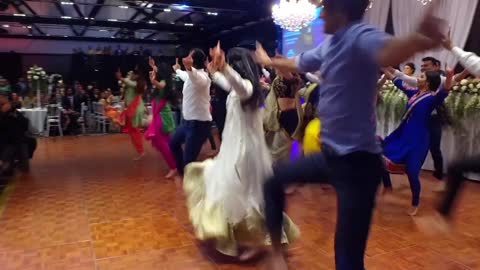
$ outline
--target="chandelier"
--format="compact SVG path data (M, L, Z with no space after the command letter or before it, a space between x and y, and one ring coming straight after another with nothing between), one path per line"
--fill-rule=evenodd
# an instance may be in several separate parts
M423 5L426 5L432 2L432 0L416 0L419 2Z
M316 15L316 6L312 4L307 0L281 0L279 4L274 5L272 8L272 14L275 24L279 25L283 29L293 32L297 32L310 24L315 19Z

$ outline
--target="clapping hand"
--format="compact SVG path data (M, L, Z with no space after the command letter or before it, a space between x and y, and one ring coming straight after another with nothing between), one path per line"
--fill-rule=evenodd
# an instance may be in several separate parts
M176 71L182 68L181 67L181 66L179 62L179 60L177 57L175 65L172 66L173 70Z

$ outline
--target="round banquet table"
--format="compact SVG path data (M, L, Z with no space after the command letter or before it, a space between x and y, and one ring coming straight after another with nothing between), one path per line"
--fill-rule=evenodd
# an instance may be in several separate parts
M26 118L30 121L31 132L36 134L40 134L44 132L45 125L45 121L47 114L47 109L45 108L37 108L27 109L24 108L17 110L24 114Z

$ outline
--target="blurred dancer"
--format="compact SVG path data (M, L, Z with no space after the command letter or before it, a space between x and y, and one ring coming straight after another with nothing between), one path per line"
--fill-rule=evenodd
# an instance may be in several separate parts
M167 88L171 86L171 76L163 67L160 72L156 65L154 59L150 57L149 59L149 63L152 69L150 73L150 80L155 89L152 100L152 113L153 117L149 127L145 133L145 137L147 140L151 140L152 145L157 151L161 153L170 170L165 177L170 178L174 177L177 173L175 160L168 145L171 135L175 129L175 124L172 110L169 103L169 99L175 98L172 92L167 91L172 91Z
M262 90L259 81L258 70L249 50L242 48L233 48L229 50L226 63L225 56L219 45L211 51L212 60L209 69L213 75L213 81L229 94L227 104L227 116L222 144L218 155L213 159L187 166L184 181L184 189L186 193L190 217L195 229L196 236L201 240L215 240L217 250L225 255L238 256L240 260L250 259L269 243L269 237L265 230L264 209L264 203L262 189L265 179L272 174L272 161L264 138L262 120ZM286 244L298 237L298 231L296 227L284 213L284 230L281 241Z
M381 66L396 66L416 53L436 46L443 37L439 28L440 20L434 17L430 8L417 32L403 38L392 38L385 33L361 22L370 0L324 0L321 16L325 23L324 30L333 36L317 48L306 52L294 59L286 59L270 58L260 45L255 56L259 64L285 70L305 72L315 72L320 70L323 80L320 90L320 96L318 108L321 125L322 152L301 158L290 165L277 168L274 172L274 176L265 184L266 216L268 229L271 235L273 246L271 269L281 270L288 269L282 253L281 243L283 212L285 205L284 189L295 182L319 182L327 178L335 188L337 196L337 222L335 238L335 253L336 269L343 270L364 269L364 257L377 190L382 175L383 167L380 144L376 135L376 87ZM437 7L439 2L434 2L429 8Z
M141 133L142 126L144 128L146 117L146 111L142 96L146 89L146 84L144 79L138 69L135 69L129 77L123 78L119 69L116 75L118 80L123 82L125 85L124 98L126 109L121 116L121 122L125 127L126 132L130 135L131 141L138 155L134 160L140 160L145 155L143 141L143 137Z

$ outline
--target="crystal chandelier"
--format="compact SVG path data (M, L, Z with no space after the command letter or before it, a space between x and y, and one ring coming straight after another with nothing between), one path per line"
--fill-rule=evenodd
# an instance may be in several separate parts
M272 15L275 23L284 29L289 31L296 32L309 25L315 19L316 13L316 6L312 4L307 0L281 0L279 4L274 5L272 8Z
M432 2L432 0L416 0L419 2L423 5L426 5Z

